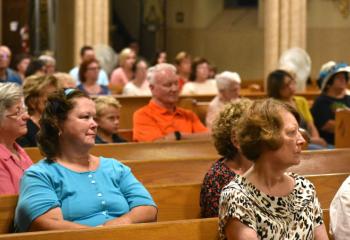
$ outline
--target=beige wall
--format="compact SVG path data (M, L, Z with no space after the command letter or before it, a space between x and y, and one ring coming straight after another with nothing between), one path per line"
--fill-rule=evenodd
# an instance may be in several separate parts
M263 75L263 60L264 56L263 31L261 22L263 18L263 8L260 3L259 10L226 10L222 11L222 2L214 4L216 1L207 0L202 2L194 0L190 1L182 0L170 0L168 7L168 16L167 43L170 59L171 61L178 51L185 50L196 56L204 56L217 65L220 71L225 70L231 70L239 72L244 80L249 80L262 79ZM350 16L345 18L341 15L335 2L330 0L308 0L307 15L307 42L306 50L310 54L312 61L312 78L317 77L321 65L329 60L346 61L350 64ZM185 15L185 22L181 24L175 22L175 13L178 11L183 11Z

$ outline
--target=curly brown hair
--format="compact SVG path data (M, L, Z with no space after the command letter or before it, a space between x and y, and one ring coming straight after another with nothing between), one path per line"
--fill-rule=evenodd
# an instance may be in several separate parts
M39 122L40 126L40 129L37 136L38 145L39 149L43 155L47 157L47 159L52 160L60 153L59 136L60 130L59 125L66 120L69 112L74 108L75 104L75 100L79 98L86 98L91 99L87 94L79 90L73 89L67 89L65 90L61 90L49 96L46 105Z
M214 142L214 144L219 154L223 156L224 158L229 160L234 158L238 154L238 149L233 145L232 138L232 134L235 134L235 130L237 123L239 119L242 115L245 110L252 104L252 100L244 98L240 99L240 100L233 102L227 104L224 109L215 120L212 129L212 135Z
M289 104L269 98L270 99L259 100L255 101L238 121L237 130L237 138L243 154L246 158L252 161L256 161L261 155L263 151L267 149L272 150L277 150L282 146L283 142L281 133L283 126L283 121L281 116L281 112L284 111L291 113L296 119L299 124L300 122L300 116L296 109Z

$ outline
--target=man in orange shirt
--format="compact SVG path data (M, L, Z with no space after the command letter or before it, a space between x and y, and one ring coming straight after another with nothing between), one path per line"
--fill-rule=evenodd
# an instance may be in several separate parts
M152 70L148 77L152 94L152 98L148 105L141 108L134 113L133 120L133 139L136 141L172 140L188 139L195 138L209 138L208 130L200 121L197 115L191 111L181 108L176 107L179 97L178 78L176 74L176 68L170 64L163 63L155 66Z

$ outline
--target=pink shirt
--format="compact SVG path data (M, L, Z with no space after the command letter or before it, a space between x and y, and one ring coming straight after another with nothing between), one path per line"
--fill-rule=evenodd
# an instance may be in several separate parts
M7 149L3 144L0 144L0 195L11 194L18 194L19 190L19 183L24 171L28 168L33 164L31 160L25 151L16 143L13 144L18 153L21 159L20 163L14 159L12 152Z
M113 71L111 76L110 83L116 85L123 87L129 82L129 80L124 71L121 67L119 67Z

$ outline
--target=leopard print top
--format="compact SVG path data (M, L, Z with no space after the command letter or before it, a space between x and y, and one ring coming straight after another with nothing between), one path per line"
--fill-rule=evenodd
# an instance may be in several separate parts
M321 206L316 196L315 188L312 183L305 178L292 173L288 174L295 179L295 185L293 190L289 195L282 197L278 197L270 196L260 191L243 177L238 175L224 188L221 194L219 212L219 225L220 239L226 239L224 232L224 228L229 218L236 218L249 227L256 231L259 239L303 240L314 239L314 229L323 223Z

